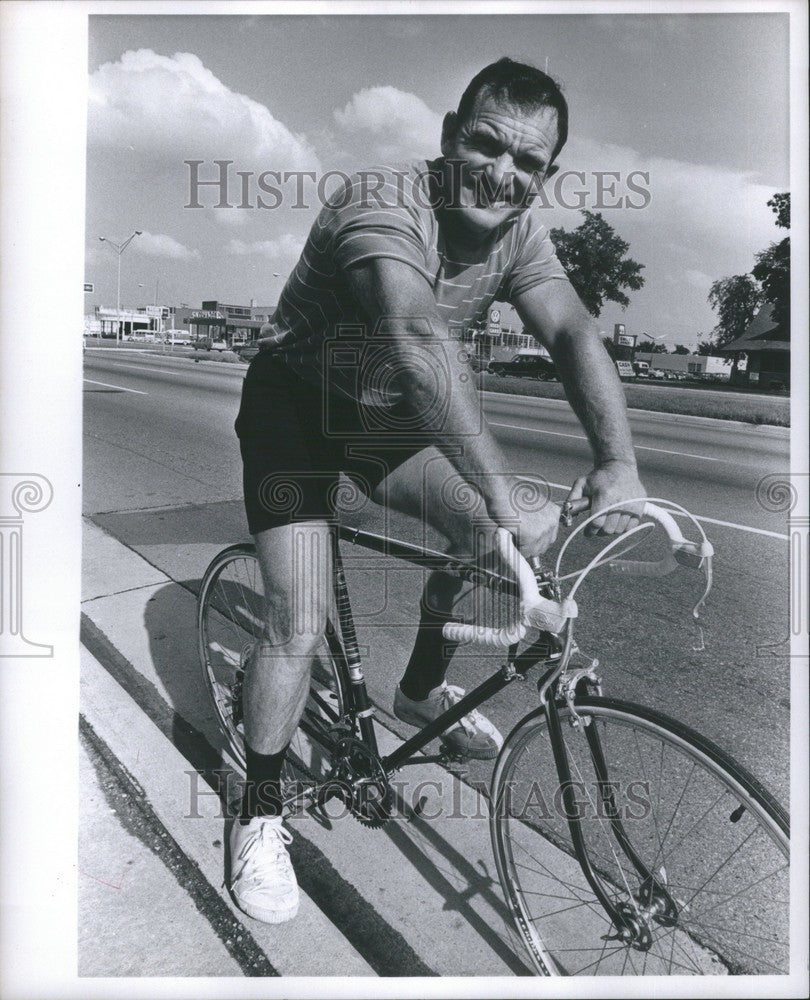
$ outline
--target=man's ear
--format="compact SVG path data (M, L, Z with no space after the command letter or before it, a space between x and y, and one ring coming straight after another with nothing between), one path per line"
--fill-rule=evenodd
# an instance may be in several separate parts
M456 112L451 111L446 114L443 120L441 139L441 149L443 155L447 155L447 148L454 138L458 127L458 117Z

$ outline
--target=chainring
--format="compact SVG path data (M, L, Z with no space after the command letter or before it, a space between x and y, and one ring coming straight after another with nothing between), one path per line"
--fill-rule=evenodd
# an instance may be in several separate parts
M394 796L385 771L378 757L361 741L353 737L345 737L338 742L334 755L335 765L328 781L337 783L349 793L348 805L352 814L362 825L374 829L383 827L393 812Z

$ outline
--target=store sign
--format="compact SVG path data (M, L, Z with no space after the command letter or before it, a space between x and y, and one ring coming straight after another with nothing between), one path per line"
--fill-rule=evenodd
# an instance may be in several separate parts
M161 318L163 315L163 307L157 306L146 306L146 315L152 318Z
M620 361L615 362L620 378L633 378L635 374L631 361Z
M623 334L618 336L616 342L618 346L634 347L636 342L636 336Z
M225 320L226 318L225 314L214 310L199 310L197 311L192 311L190 315L190 319L195 320L205 319L216 320Z
M500 325L501 315L499 309L492 309L489 314L489 334L500 334Z
M84 293L94 293L94 283L84 283Z

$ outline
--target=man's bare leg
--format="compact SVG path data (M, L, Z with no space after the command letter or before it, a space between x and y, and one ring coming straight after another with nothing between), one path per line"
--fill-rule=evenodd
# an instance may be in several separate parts
M294 918L300 904L297 883L286 848L293 837L282 825L281 773L285 752L305 708L311 667L325 631L331 587L331 531L324 522L309 522L266 530L254 536L267 600L264 640L255 647L246 666L243 694L245 736L246 780L240 820L233 824L230 837L231 862L230 883L235 901L248 915L271 924Z
M483 502L464 509L448 501L448 487L460 479L449 460L434 448L429 448L400 466L382 482L374 497L377 501L429 524L447 539L449 553L459 558L471 559L492 549L496 526L488 517ZM399 719L420 726L448 706L444 682L449 664L457 645L446 640L442 633L443 624L454 618L453 609L460 597L470 587L457 578L436 570L427 576L420 604L420 622L412 652L395 696L394 710ZM496 755L501 742L500 734L479 714L475 725L469 724L451 730L445 738L455 750L468 756L490 758Z
M308 692L311 665L324 636L331 592L331 532L325 522L306 522L269 529L254 536L265 590L266 616L264 641L256 646L247 666L244 687L245 739L251 748L261 754L277 753L288 745L302 715Z

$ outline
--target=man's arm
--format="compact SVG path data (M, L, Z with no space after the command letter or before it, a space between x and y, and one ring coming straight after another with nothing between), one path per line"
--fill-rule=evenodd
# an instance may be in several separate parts
M587 435L593 452L595 467L589 475L577 479L568 499L577 499L583 495L591 497L594 511L618 502L643 496L645 492L639 480L623 390L613 363L605 349L598 326L582 305L568 280L555 279L527 291L516 297L514 305L526 327L549 351L562 381L568 399ZM629 527L633 519L630 514L614 513L594 523L595 530L605 534L619 534ZM641 514L639 506L632 509Z
M382 321L397 372L396 378L412 410L424 418L419 430L430 434L431 442L445 453L461 477L481 491L489 515L495 523L515 531L517 514L510 500L510 483L507 475L493 475L493 470L504 470L503 457L481 413L481 399L469 376L469 367L459 359L459 345L451 339L447 327L438 314L432 289L424 277L408 265L388 258L372 258L346 269L348 286L370 330L374 330ZM521 519L520 541L522 550L537 553L543 551L553 542L558 526L559 508L548 503L542 511ZM442 365L449 376L446 389L441 378L436 380L436 349L439 344ZM436 405L437 383L447 394L446 407Z

